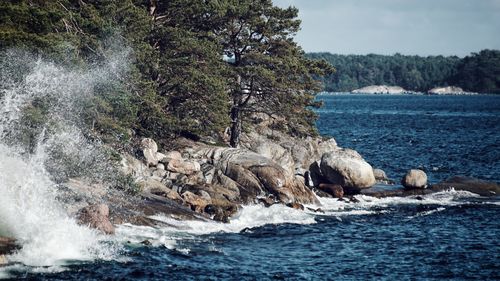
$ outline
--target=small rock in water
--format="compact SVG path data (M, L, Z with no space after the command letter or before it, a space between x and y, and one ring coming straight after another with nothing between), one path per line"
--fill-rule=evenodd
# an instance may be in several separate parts
M427 187L427 176L425 172L421 170L417 169L410 169L403 178L401 182L401 183L405 188L410 189L423 189Z
M142 244L144 245L147 246L153 245L152 244L149 240L145 240L140 243Z
M304 206L302 204L294 202L295 203L290 203L286 204L286 206L291 208L300 210L304 210Z

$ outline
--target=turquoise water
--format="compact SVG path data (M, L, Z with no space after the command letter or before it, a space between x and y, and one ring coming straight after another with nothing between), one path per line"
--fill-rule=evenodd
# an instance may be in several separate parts
M350 204L330 199L322 199L324 214L306 213L278 206L246 208L228 225L183 222L180 229L153 229L124 226L118 228L118 240L126 245L115 261L96 261L66 265L63 272L28 273L24 270L12 271L10 277L32 279L65 280L350 280L490 280L500 279L500 219L500 198L482 198L466 192L449 191L417 198L396 198L378 199L367 197L359 197L360 202ZM453 175L464 174L490 180L500 180L500 97L490 96L444 97L410 96L358 96L336 95L319 97L325 101L325 107L319 111L320 117L318 124L321 133L334 136L339 145L356 149L374 166L384 169L391 178L399 179L406 169L418 167L425 169L433 182ZM138 242L149 239L154 244L146 247Z

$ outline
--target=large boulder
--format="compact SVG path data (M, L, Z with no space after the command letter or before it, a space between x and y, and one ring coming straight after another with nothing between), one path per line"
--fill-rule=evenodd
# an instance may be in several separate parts
M347 189L354 191L370 187L376 183L372 168L356 151L349 149L340 149L323 154L320 164L321 175L330 183L334 184L338 184Z
M401 182L401 183L405 188L410 189L423 189L427 187L427 176L425 172L421 170L417 169L410 169L403 178Z
M450 189L461 190L467 191L483 196L496 196L500 195L500 186L498 183L481 180L475 178L459 176L455 176L446 180L431 186L430 189L434 191L438 191Z
M97 204L93 205L90 205L82 209L79 213L77 217L78 223L84 225L97 229L101 231L106 234L114 234L115 230L113 225L109 219L109 207L105 204Z

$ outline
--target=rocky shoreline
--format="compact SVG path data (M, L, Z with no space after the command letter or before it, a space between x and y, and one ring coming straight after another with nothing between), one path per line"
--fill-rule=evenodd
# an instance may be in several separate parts
M76 218L81 224L90 226L110 235L114 234L114 225L126 223L150 226L160 226L166 223L153 220L151 216L161 214L180 220L212 220L227 224L244 204L261 204L268 206L279 204L302 210L308 205L310 210L320 210L321 205L317 197L329 197L353 202L350 196L360 194L378 197L423 195L450 189L469 191L484 196L497 196L500 192L500 186L496 183L463 177L454 177L440 183L428 185L426 173L420 170L410 170L403 178L400 184L390 180L381 169L375 169L354 150L339 147L334 139L309 138L299 139L271 130L265 126L261 126L243 135L240 148L223 147L179 138L175 145L179 149L168 151L159 150L155 141L147 138L141 140L138 155L123 154L119 165L122 172L134 182L138 189L135 195L100 184L92 184L82 179L72 179L59 186L59 200L66 208L68 213ZM0 238L0 264L7 263L5 255L16 250L15 240L8 238Z

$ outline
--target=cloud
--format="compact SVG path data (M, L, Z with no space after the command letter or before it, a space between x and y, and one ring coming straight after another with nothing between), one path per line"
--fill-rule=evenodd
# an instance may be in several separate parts
M500 28L500 0L309 0L274 0L278 6L286 7L291 5L299 8L299 16L302 20L302 29L298 34L296 39L306 51L328 51L336 53L351 53L362 54L371 53L392 54L398 52L408 54L431 55L458 55L462 56L486 48L495 48L500 49L500 36L496 36Z

